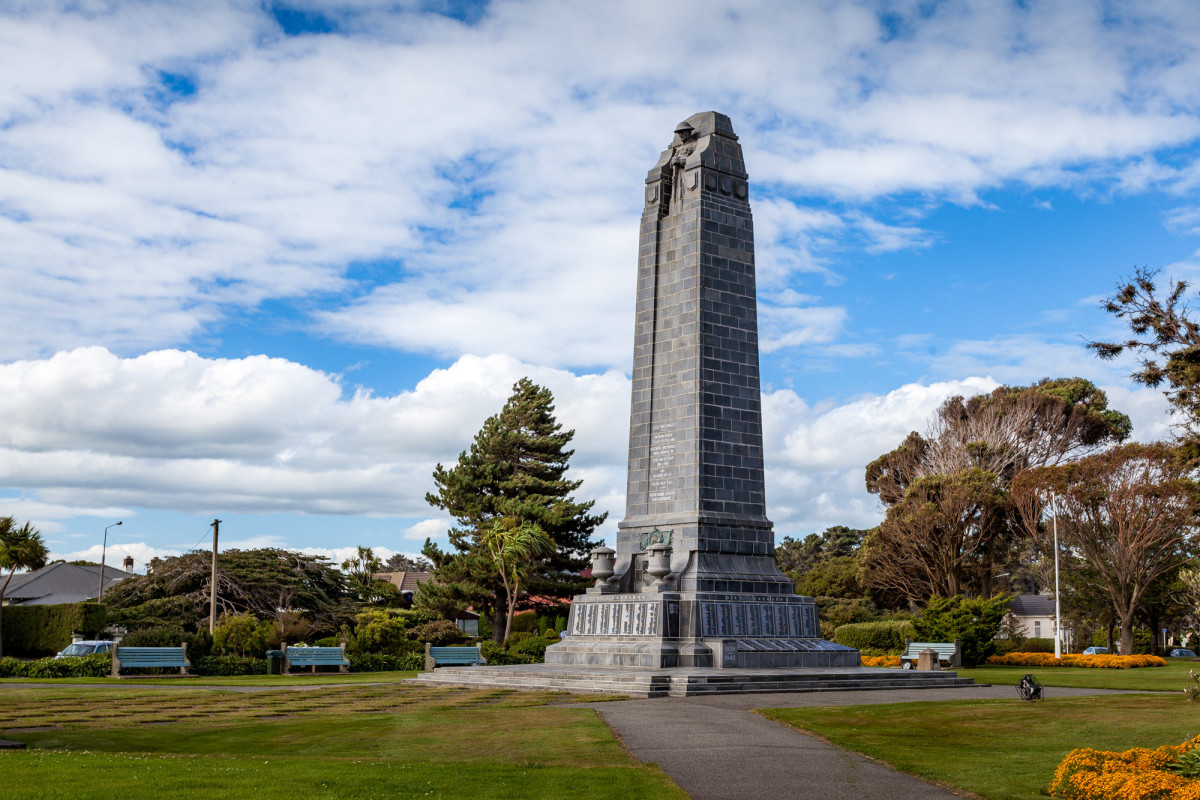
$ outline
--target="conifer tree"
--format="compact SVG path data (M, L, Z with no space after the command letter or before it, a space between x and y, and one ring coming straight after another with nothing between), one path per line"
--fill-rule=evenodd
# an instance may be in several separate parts
M554 416L553 394L524 377L516 383L502 411L486 420L472 443L451 469L438 464L433 475L438 492L426 494L427 502L453 516L458 524L448 532L453 551L444 552L427 539L423 553L434 563L434 581L423 585L418 594L419 604L445 612L471 605L477 610L494 614L493 635L499 640L504 632L508 597L495 561L488 553L483 539L500 524L509 530L531 525L543 531L555 545L552 552L536 558L523 582L530 595L568 597L583 588L577 573L587 564L586 555L596 544L589 537L608 515L590 513L595 501L579 503L572 495L582 483L565 477L573 450L567 449L575 431L563 429Z

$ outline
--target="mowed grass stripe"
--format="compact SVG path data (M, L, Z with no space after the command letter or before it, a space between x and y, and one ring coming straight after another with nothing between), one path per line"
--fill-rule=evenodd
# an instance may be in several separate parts
M381 687L340 687L320 693L287 691L245 693L195 689L141 694L120 690L105 691L88 689L48 698L41 689L16 689L6 693L6 702L0 712L0 730L50 726L92 729L199 719L219 721L266 714L298 716L377 713L416 708L450 711L461 708L529 707L571 700L570 696L562 693L522 693L440 687L432 688L392 685ZM80 713L81 703L88 709L87 713Z
M514 797L565 800L623 800L630 797L653 797L668 800L686 800L686 795L654 767L610 767L578 768L528 764L337 761L310 758L250 757L167 757L102 753L29 752L0 752L0 774L5 775L5 797L14 800L73 800L97 796L97 787L120 787L120 795L131 800L160 800L164 797L185 796L192 800L223 800L229 797L246 797L258 800L358 800L362 798L478 798L482 800L506 800Z

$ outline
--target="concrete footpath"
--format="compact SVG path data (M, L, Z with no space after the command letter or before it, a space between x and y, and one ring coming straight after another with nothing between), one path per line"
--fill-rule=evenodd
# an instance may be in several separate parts
M948 690L914 690L735 695L619 701L591 704L639 760L656 763L695 800L746 800L750 798L837 800L950 800L959 796L912 776L901 774L882 764L827 744L819 739L752 713L750 709L1001 698L1016 699L1015 686L981 686ZM1046 688L1047 696L1055 697L1111 693L1101 690Z

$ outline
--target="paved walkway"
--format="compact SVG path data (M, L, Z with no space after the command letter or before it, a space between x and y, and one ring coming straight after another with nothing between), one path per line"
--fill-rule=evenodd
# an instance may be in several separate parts
M998 698L1015 699L1015 686L982 686L949 690L914 690L744 695L617 701L592 704L640 761L656 763L695 800L744 800L751 798L834 800L952 800L959 796L921 780L752 713L749 709ZM1087 689L1046 688L1048 697L1109 693Z

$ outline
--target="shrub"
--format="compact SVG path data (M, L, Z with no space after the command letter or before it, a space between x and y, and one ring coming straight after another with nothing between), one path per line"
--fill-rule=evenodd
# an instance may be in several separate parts
M538 633L538 616L536 612L532 610L518 612L514 617L512 625L512 632Z
M402 615L382 609L366 609L356 617L356 626L353 636L348 643L348 651L358 653L399 653L408 649L409 619Z
M1049 788L1049 795L1066 800L1117 800L1125 798L1141 800L1189 800L1200 796L1200 781L1173 771L1181 766L1181 762L1191 761L1188 755L1200 745L1200 736L1179 745L1160 747L1156 749L1136 748L1121 752L1100 751L1089 748L1076 749L1067 754L1056 770Z
M419 625L408 633L409 637L421 643L428 643L434 646L440 646L453 645L464 641L466 637L453 621L443 619Z
M822 623L828 623L835 632L838 627L845 625L872 621L877 619L879 615L878 609L870 600L863 598L853 598L818 596L815 601L818 609L819 619Z
M1054 640L1051 638L1029 638L1025 639L1020 648L1020 652L1031 653L1054 653Z
M1059 659L1055 659L1052 653L1033 653L1015 652L1004 655L996 655L989 657L986 663L991 665L1044 667L1074 667L1124 669L1144 667L1158 667L1167 665L1162 657L1146 655L1123 656L1115 655L1066 655Z
M223 613L217 620L213 636L213 646L224 655L249 656L258 657L266 651L272 624L261 620L249 613Z
M5 605L2 622L4 650L11 655L30 657L53 655L71 643L72 633L79 633L87 637L98 637L106 625L107 610L104 605L96 603L73 603L45 605Z
M193 666L192 671L203 676L226 676L259 675L266 674L267 668L267 663L265 658L236 655L212 655L201 658L191 659Z
M1007 612L1011 597L1001 595L989 599L979 598L969 598L958 595L951 598L932 597L921 616L912 621L918 639L929 642L951 642L961 639L961 658L964 667L973 667L986 661L996 650L994 639Z
M995 640L995 651L997 655L1004 655L1022 650L1023 641L1019 639L1005 638L1000 638Z
M916 638L916 633L911 621L905 620L884 621L857 623L840 626L834 633L834 639L836 643L862 650L902 653L905 648L905 639Z
M531 659L527 663L542 663L545 659L545 650L549 645L557 643L558 638L538 637L530 637L510 645L507 652L511 656Z
M489 665L505 665L535 663L540 663L542 659L535 659L531 656L510 652L501 645L491 640L485 640L480 645L482 655Z
M901 666L900 655L885 655L883 656L863 656L861 659L861 665L865 667L893 667L897 668Z
M87 656L56 659L52 657L26 661L11 657L0 658L0 677L47 678L106 677L111 671L111 657L107 654L93 654Z
M267 641L267 646L272 649L281 649L284 643L306 641L313 637L314 630L312 626L300 612L291 611L277 613L275 619L271 621ZM340 639L334 645L340 644Z
M182 628L175 626L158 626L132 631L122 638L120 645L134 647L161 647L178 646L184 641L186 635Z
M414 670L424 670L424 654L420 652L412 652L407 654L364 653L350 654L348 658L352 672L372 672Z

